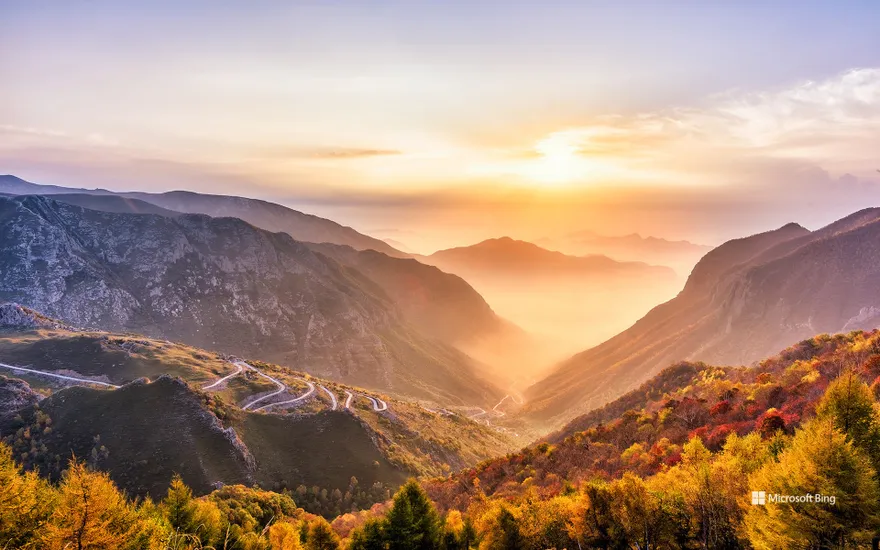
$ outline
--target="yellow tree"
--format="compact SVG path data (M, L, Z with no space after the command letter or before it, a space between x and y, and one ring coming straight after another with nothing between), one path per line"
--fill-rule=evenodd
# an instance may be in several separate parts
M0 442L0 548L24 548L31 544L33 535L47 519L53 505L54 491L34 472L23 473L21 468L14 462L10 448Z
M268 533L270 545L272 550L301 550L302 546L300 538L299 530L294 524L284 521L274 523L270 528Z
M339 539L328 523L324 518L318 517L309 524L308 533L305 546L306 550L337 550L340 546Z
M93 550L113 548L131 548L139 539L140 519L136 511L105 473L89 471L83 464L74 460L70 464L58 489L58 498L48 522L42 530L41 537L42 547L51 550Z
M630 472L626 472L621 479L617 480L609 485L613 505L611 510L626 539L634 548L647 550L656 547L660 522L660 507L655 494L650 491L643 480Z
M834 501L812 502L773 502L769 497L763 506L747 505L744 529L755 550L767 550L793 548L845 548L866 546L880 524L877 503L880 495L875 472L867 456L841 431L835 427L831 418L813 420L795 435L790 446L780 454L778 462L769 462L750 477L750 486L752 490L781 495L820 495L834 497Z

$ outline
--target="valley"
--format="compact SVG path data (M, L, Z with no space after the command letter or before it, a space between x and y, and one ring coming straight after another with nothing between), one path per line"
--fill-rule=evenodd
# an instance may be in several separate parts
M535 2L204 2L45 2L0 2L0 159L0 550L880 550L880 52L880 5L870 2Z
M0 233L3 250L0 316L0 447L7 446L25 469L62 484L68 457L78 456L128 494L161 499L174 473L202 499L212 499L227 487L251 486L293 497L307 512L326 516L340 535L354 536L388 511L390 495L412 475L440 514L468 511L485 537L494 536L490 516L509 504L520 515L529 501L543 514L575 493L614 500L623 483L659 484L686 471L695 452L722 461L733 445L771 445L814 428L811 419L841 376L857 376L860 385L873 381L878 349L873 289L880 276L871 258L879 219L876 208L860 211L813 232L791 222L776 230L729 241L703 255L682 287L670 268L597 256L570 256L506 237L425 257L355 248L370 243L336 235L337 243L298 242L285 233L270 233L233 218L216 218L164 209L200 202L148 203L156 197L59 193L50 196L12 195L0 199L0 214L9 222ZM749 524L748 514L731 511L738 530ZM548 339L540 324L569 328ZM741 480L757 473L739 463ZM599 316L603 330L593 329L587 320ZM800 341L775 357L772 350ZM602 521L619 521L609 511Z

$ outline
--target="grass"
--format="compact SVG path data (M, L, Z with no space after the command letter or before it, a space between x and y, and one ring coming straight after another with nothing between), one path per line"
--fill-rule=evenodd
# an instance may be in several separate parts
M80 387L67 387L43 377L4 372L8 376L25 379L37 390L49 396L37 407L0 426L0 438L12 442L25 463L57 478L71 454L91 460L131 494L159 496L175 471L198 492L207 492L216 483L257 483L266 488L309 486L344 490L354 475L364 487L379 483L395 487L409 475L439 475L512 450L515 445L508 437L459 415L445 416L425 411L419 404L319 378L260 360L247 362L288 386L287 399L304 394L309 387L302 379L327 388L337 396L338 411L329 411L331 400L319 386L308 398L291 406L254 413L239 408L257 396L276 389L277 385L248 369L207 393L200 388L236 371L229 357L171 342L134 335L41 329L16 332L0 331L0 362L50 371L61 371L102 379L125 387L114 391ZM389 411L375 412L366 395L387 401ZM240 448L221 429L232 427L245 448ZM357 394L350 410L343 410L347 391ZM154 382L129 384L143 377Z

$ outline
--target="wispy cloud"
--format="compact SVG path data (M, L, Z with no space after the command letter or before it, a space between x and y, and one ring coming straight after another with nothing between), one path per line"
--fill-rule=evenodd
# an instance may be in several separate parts
M734 91L710 97L699 107L682 107L630 116L612 115L598 117L590 124L558 131L547 136L536 145L533 157L541 158L542 148L552 151L570 151L587 161L597 159L614 163L632 172L680 174L682 178L713 176L737 176L729 172L734 164L765 163L772 160L800 160L835 171L873 173L880 145L880 69L855 69L825 80L804 82L775 91L747 92Z
M377 157L383 157L401 155L401 151L393 149L346 147L283 147L264 150L257 154L271 158L280 159L304 159L337 160L359 159Z

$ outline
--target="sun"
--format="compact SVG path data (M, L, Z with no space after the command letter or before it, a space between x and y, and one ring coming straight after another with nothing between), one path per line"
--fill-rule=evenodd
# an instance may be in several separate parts
M535 145L534 150L541 156L529 164L527 175L534 181L545 186L564 186L583 176L584 164L583 160L579 154L579 145L568 136L563 134L554 134L540 141Z

